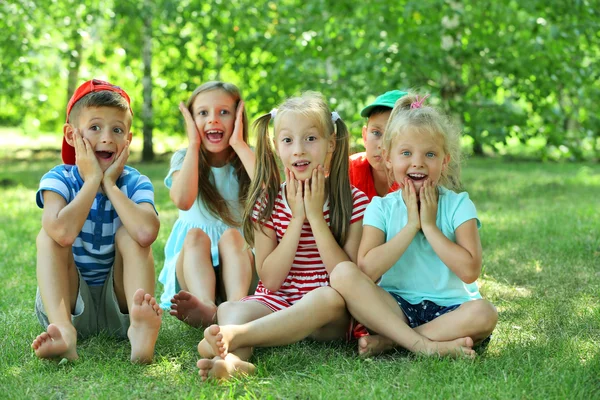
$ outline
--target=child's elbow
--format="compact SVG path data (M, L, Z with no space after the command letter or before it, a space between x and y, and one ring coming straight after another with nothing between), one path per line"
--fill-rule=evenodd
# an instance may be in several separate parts
M145 248L150 246L154 243L157 238L159 230L159 224L157 223L143 229L140 229L137 233L136 237L136 241L140 246Z
M193 206L195 199L184 198L184 197L179 196L171 195L171 199L172 201L178 209L185 211L189 210Z
M461 278L462 281L468 284L474 283L479 277L481 272L481 263L475 263L475 264L471 266L468 270Z

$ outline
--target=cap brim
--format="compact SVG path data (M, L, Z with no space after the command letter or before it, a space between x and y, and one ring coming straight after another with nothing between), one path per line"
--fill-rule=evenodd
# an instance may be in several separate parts
M67 142L65 137L63 137L62 152L61 151L63 163L66 164L71 165L75 165L76 163L75 148L70 145Z
M369 116L370 112L375 106L374 105L370 105L362 109L362 110L360 114L362 118L363 117L365 118Z

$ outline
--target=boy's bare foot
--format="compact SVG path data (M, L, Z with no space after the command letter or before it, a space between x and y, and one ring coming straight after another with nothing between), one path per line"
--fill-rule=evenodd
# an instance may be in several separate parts
M49 324L46 331L37 336L34 340L31 345L37 357L41 358L50 359L58 358L59 359L65 358L72 361L78 359L78 355L76 350L77 334L75 328L71 325L61 326L54 324Z
M415 347L414 352L420 354L431 356L447 356L459 358L460 357L473 358L477 355L472 348L474 344L473 340L469 337L465 337L450 341L436 342L432 341L428 341Z
M211 359L202 359L198 360L197 365L199 369L199 374L204 382L207 378L212 378L226 380L235 377L245 376L254 374L256 372L256 368L253 364L246 361L243 361L233 354L230 354L224 359L218 356Z
M170 314L182 321L192 326L197 328L202 326L206 326L214 322L216 316L217 306L212 302L206 302L199 299L188 291L180 290L171 300L171 309Z
M129 312L130 316L130 326L128 330L128 335L131 345L131 361L138 363L150 363L153 358L155 345L161 324L162 310L153 297L142 289L138 289L134 295L132 308Z
M385 352L394 348L395 344L392 340L380 335L367 335L359 338L358 343L358 348L359 356L365 358L381 354Z
M209 345L211 349L213 354L217 356L225 357L226 349L223 347L222 342L223 337L220 331L221 327L218 325L212 325L205 329L204 334L204 340L199 344L198 349L200 353L200 344L204 342ZM204 349L208 348L204 345L202 351L211 354Z

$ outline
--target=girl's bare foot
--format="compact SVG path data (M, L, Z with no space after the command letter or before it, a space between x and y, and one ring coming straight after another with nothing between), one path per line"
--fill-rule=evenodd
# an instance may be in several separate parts
M78 355L76 351L77 335L75 328L71 325L63 325L49 324L46 331L37 336L34 340L31 345L37 357L48 359L60 359L65 358L69 360L74 360L78 359Z
M469 337L461 338L452 341L436 342L427 340L427 342L416 345L413 351L416 353L431 356L447 356L459 358L460 357L473 358L477 355L472 348L474 344L473 340Z
M220 325L212 325L205 329L204 334L204 341L210 346L212 350L212 354L225 358L225 349L222 345L222 339L223 337L220 331ZM200 343L198 349L200 353Z
M204 382L208 378L227 380L233 377L237 377L251 375L256 372L256 368L253 364L246 361L243 361L233 354L230 354L224 359L218 356L211 359L201 359L197 362L197 366L199 369L199 374Z
M128 335L131 345L131 361L139 363L150 363L153 358L155 345L161 324L162 310L153 297L142 289L138 289L134 295L132 308L130 311L130 326L128 330Z
M171 299L171 307L170 314L182 321L192 326L197 328L202 326L206 326L214 322L216 315L217 306L212 302L206 302L199 299L189 292L182 290Z
M359 338L358 343L358 348L359 356L365 358L381 354L385 352L394 348L395 344L392 340L380 335L368 335Z

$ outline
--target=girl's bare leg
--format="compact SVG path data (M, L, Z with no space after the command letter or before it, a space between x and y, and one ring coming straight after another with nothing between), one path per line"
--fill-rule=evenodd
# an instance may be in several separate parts
M432 341L410 328L405 319L398 314L398 306L393 298L379 287L368 277L360 271L356 265L350 262L343 262L336 266L331 275L330 279L332 287L338 291L344 298L349 311L354 317L370 329L392 340L396 343L412 352L428 355L438 355L443 356L447 355L458 356L464 355L472 357L476 354L472 351L473 341L470 337L464 337L449 341ZM389 301L391 297L393 304Z
M170 314L184 322L194 327L206 326L214 322L217 308L215 302L216 276L212 262L210 237L200 229L191 229L187 234L176 265L177 278L182 290L173 297Z
M127 333L131 344L131 362L150 363L153 358L155 345L161 324L162 310L154 298L155 282L154 262L151 247L141 247L128 233L124 227L120 227L115 236L116 250L114 268L114 289L122 312L130 314L130 326Z
M247 361L252 355L252 347L240 348L235 352L229 353L225 359L221 358L213 349L217 347L216 341L219 336L217 325L212 325L205 330L205 338L199 343L198 348L199 353L203 358L198 361L199 375L205 380L210 377L222 379L228 379L233 376L253 374L255 371L255 366ZM264 305L254 301L246 302L225 302L220 305L218 311L218 320L228 324L241 324L261 318L274 312Z
M71 314L75 307L79 285L79 279L72 253L72 247L61 247L42 228L36 239L37 253L37 267L36 274L45 312L50 323L46 331L37 336L33 341L31 346L39 358L66 358L70 360L79 358L76 350L77 338L77 333L71 321Z
M240 232L234 229L228 229L222 235L218 243L221 269L221 276L225 293L221 293L221 299L225 299L228 301L236 301L248 295L249 289L253 275L253 256L244 239Z

